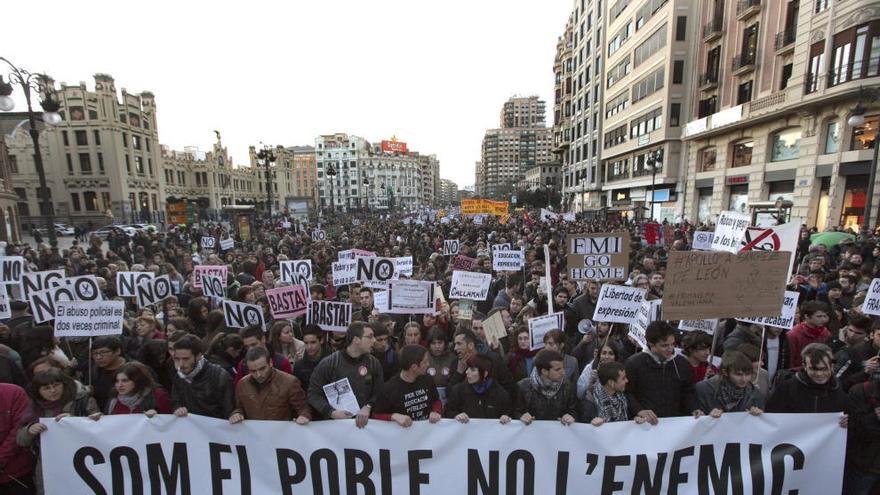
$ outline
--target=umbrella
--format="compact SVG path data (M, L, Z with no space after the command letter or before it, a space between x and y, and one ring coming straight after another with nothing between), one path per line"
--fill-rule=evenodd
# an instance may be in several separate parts
M855 235L841 232L820 232L812 235L810 239L811 244L820 244L824 245L829 249L840 243L840 241L845 239L855 241L856 237Z

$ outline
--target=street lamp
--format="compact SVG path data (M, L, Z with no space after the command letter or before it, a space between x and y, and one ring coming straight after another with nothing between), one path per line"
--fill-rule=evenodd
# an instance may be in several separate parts
M335 175L336 177L337 172L332 163L329 163L326 173L329 178L330 176L330 195L331 211L335 214L334 189Z
M6 63L10 69L8 84L0 76L0 111L11 111L14 107L14 102L10 96L13 91L12 83L20 86L23 91L26 101L30 135L34 145L34 160L40 186L38 196L46 215L47 230L49 241L52 251L57 253L57 237L54 225L54 212L45 175L39 141L39 132L36 124L37 118L32 106L31 91L39 93L42 89L45 93L45 97L41 102L41 106L44 110L41 119L45 124L54 126L60 124L63 120L59 112L61 106L53 97L54 89L50 87L48 75L40 74L35 74L19 68L1 56L0 61Z
M648 153L646 161L646 166L652 170L651 198L649 205L649 214L650 218L649 221L653 221L653 208L655 187L656 173L658 168L662 167L663 159L663 149L661 148Z
M880 148L875 137L873 144L874 149L873 158L870 166L867 196L864 209L863 220L860 236L862 241L867 241L869 237L875 181L876 179L876 170L878 166L878 152ZM865 119L864 115L867 110L864 101L874 102L878 97L877 91L873 88L869 89L860 88L859 100L856 105L851 111L851 115L847 122L851 128L859 127L865 124Z
M263 148L256 154L256 158L261 161L265 167L265 173L267 197L266 210L270 219L272 215L273 202L272 197L272 177L271 164L276 161L276 156L270 147L263 144Z
M363 179L362 180L364 188L364 210L366 211L369 207L369 189L370 181L366 176L366 172L363 172L362 175Z

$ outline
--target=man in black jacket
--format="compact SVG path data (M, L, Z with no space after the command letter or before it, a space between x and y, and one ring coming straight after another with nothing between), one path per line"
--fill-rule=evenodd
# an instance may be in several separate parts
M176 416L183 417L190 413L225 419L230 417L234 407L232 377L221 367L207 361L204 355L201 339L193 335L186 335L174 344L173 358L177 371L172 380L172 407Z
M633 406L639 415L652 424L657 424L658 418L691 415L698 417L704 415L697 405L691 372L685 357L675 355L675 333L672 327L664 321L656 321L649 324L644 334L649 348L632 356L626 362L626 375L629 381L626 389Z
M538 352L534 359L534 369L530 376L522 379L517 384L518 394L514 411L514 417L519 419L526 425L531 424L533 420L559 420L562 424L567 426L575 422L575 418L578 414L577 398L574 384L566 380L562 354L556 351L544 349ZM591 417L585 421L592 421Z
M804 347L801 353L804 368L791 375L779 379L766 405L766 412L787 413L816 413L843 412L847 410L847 394L841 387L833 372L833 355L830 347L820 343L811 343ZM847 427L847 415L840 418L840 426Z
M456 354L456 358L450 367L449 387L465 380L465 373L468 367L467 363L469 358L479 354L484 355L491 359L492 363L491 375L498 384L506 390L512 399L516 397L516 384L509 369L498 354L490 350L484 353L480 353L477 348L478 340L476 336L470 329L459 329L455 334L453 341L453 349Z
M876 377L872 380L854 385L849 389L850 422L847 458L844 481L844 493L853 494L863 494L874 493L871 489L880 487L880 377Z

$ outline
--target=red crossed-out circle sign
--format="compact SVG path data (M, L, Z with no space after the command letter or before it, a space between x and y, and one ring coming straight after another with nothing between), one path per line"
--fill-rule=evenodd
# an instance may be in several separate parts
M742 241L740 251L758 250L765 251L779 251L781 248L781 240L776 232L771 229L766 229L758 227L749 227L746 231Z

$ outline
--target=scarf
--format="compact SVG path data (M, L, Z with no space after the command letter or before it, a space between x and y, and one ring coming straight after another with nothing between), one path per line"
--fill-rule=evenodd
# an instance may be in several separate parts
M194 378L201 372L207 362L204 354L197 362L195 367L190 373L186 374L177 369L177 375L182 379L189 384L193 383Z
M741 388L737 387L727 380L721 378L721 383L719 389L718 397L722 404L725 412L731 412L744 411L743 402L746 397L747 387Z
M511 372L515 377L516 373L516 370L520 362L524 362L527 358L531 358L535 357L538 351L526 350L521 349L518 347L512 351L512 355L509 361L509 368ZM528 373L528 370L525 371Z
M564 381L556 382L546 380L540 376L537 367L534 367L529 378L531 386L533 389L539 392L547 398L553 398L559 391Z
M62 413L65 405L69 402L62 395L62 398L55 401L48 401L40 399L36 401L38 406L43 410L44 417L54 417Z
M110 400L107 409L108 412L112 413L118 403L120 403L127 407L130 411L134 411L143 401L152 390L148 388L146 388L139 394L118 395Z
M609 395L605 388L597 383L593 388L593 396L598 407L598 416L609 422L624 421L628 421L628 414L627 412L628 406L627 400L624 393L617 393L613 395Z
M474 392L478 395L482 395L493 385L494 381L492 378L487 378L481 382L475 383L470 385Z

